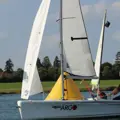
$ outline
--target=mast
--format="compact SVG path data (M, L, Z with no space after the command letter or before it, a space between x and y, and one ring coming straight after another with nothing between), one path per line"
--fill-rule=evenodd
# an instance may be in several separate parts
M105 30L105 26L106 22L107 10L105 10L104 20L103 29L103 33L102 40L103 40L102 44L101 48L102 46L101 56L101 60L100 58L101 62L100 60L100 66L102 62L103 50L104 38ZM99 69L100 69L100 68L99 67ZM99 74L100 74L100 73L99 72Z
M63 20L62 15L62 0L60 0L60 19L59 17L60 23L60 38L61 52L61 70L62 84L62 100L64 100L64 74L63 71L64 73L63 62L64 62L63 55L64 54L63 51L63 37L62 24L62 18Z
M102 63L102 56L103 56L104 33L105 34L106 15L107 16L107 10L105 10L104 19L103 19L103 25L102 25L102 28L103 29L101 35L102 38L101 40L102 40L102 43L101 43L101 56L100 56L100 66L101 66L101 63ZM100 85L100 80L98 81L98 92L97 92L97 98L99 93L99 85ZM98 76L100 76L100 72L99 72ZM100 67L99 67L99 71L100 71ZM99 77L98 79L100 79ZM98 49L100 49L98 48ZM99 47L99 46L98 46Z

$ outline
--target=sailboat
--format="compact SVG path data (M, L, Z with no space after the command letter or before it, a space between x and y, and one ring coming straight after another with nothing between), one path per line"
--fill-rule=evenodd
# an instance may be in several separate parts
M97 117L115 115L119 115L120 113L120 102L118 101L103 101L93 101L95 100L89 101L90 100L81 99L81 96L77 97L77 99L67 99L69 100L64 99L65 97L65 91L64 87L65 80L71 78L71 82L73 78L78 79L90 79L97 78L93 64L92 56L90 50L87 33L85 27L84 21L80 4L80 0L60 0L60 19L58 20L60 24L60 28L61 62L61 77L59 81L61 80L60 85L61 83L61 99L50 100L32 100L31 97L32 96L43 93L43 88L42 90L41 85L36 85L41 83L39 79L39 83L38 83L38 79L36 79L37 74L38 75L36 67L36 63L40 47L44 29L50 4L50 0L42 0L42 2L36 16L33 26L32 31L29 42L26 58L24 71L25 71L23 80L21 98L24 100L20 100L17 102L20 113L21 119L43 119L66 118L74 118ZM68 72L65 75L64 72Z
M102 60L103 53L103 49L104 39L105 27L109 27L110 26L110 22L108 21L106 21L107 14L107 10L105 10L103 21L102 26L100 38L99 42L98 47L96 58L95 63L95 67L96 75L99 77L96 79L92 79L91 82L93 92L94 90L99 91L100 79L100 68ZM98 91L97 93L97 98L98 96Z

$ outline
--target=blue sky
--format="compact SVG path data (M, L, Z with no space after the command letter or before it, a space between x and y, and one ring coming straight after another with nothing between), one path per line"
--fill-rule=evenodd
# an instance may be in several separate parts
M0 3L0 39L1 44L0 45L0 68L4 68L6 60L10 59L11 58L15 66L14 68L22 67L23 69L25 59L28 42L32 26L32 24L38 8L41 2L41 0L1 0ZM89 40L92 53L93 59L95 59L96 53L97 48L100 35L101 28L104 10L105 9L107 8L108 12L108 19L111 23L111 25L108 30L107 28L106 30L104 46L103 62L107 61L113 63L116 55L117 51L120 51L120 23L119 25L120 17L120 0L81 0L82 9ZM52 62L56 54L59 56L59 24L55 22L58 18L59 14L59 0L52 0L46 26L42 44L39 57L42 59L42 58L47 55L51 57Z

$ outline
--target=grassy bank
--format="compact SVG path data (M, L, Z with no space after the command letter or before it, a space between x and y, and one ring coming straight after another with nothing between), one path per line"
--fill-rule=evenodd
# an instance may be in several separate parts
M20 93L21 87L21 83L0 83L0 92L1 94L10 93ZM101 80L100 87L100 88L104 89L112 86L118 86L116 85L120 84L120 80ZM46 91L50 91L53 86L55 83L56 82L42 82L42 84L45 92ZM76 81L76 83L81 90L81 91L85 91L86 89L85 83L86 85L86 82L89 86L90 82L91 81L82 82L84 83L80 84L80 81Z

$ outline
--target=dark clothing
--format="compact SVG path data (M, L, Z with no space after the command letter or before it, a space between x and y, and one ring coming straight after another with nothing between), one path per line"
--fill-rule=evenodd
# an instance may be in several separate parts
M91 94L92 98L98 97L97 96L97 95Z
M112 99L115 100L120 100L120 95L114 98Z
M103 92L100 92L99 95L101 99L107 99L107 95Z

